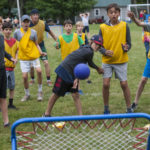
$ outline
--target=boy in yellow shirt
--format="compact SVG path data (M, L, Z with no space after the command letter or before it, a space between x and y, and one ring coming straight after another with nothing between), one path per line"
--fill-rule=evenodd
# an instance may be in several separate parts
M11 23L9 22L5 22L2 27L4 36L4 39L5 51L9 54L15 59L17 60L17 58L18 46L19 46L17 41L15 40L17 39L11 38L11 35L13 27ZM9 103L8 108L16 109L16 108L13 104L14 93L15 85L15 77L14 72L15 64L11 61L6 58L5 59L5 66L7 78L7 87L9 90Z
M72 32L73 24L71 20L65 20L64 23L64 30L67 32L65 33L60 36L59 37L57 41L55 46L57 49L61 48L61 55L63 61L70 53L71 53L76 50L82 45L84 44L84 43L80 36L79 37L77 33L74 33Z
M118 18L120 15L120 9L118 5L114 3L110 4L107 8L107 14L110 20L106 23L100 25L100 34L103 38L103 48L100 50L103 55L102 56L102 66L104 70L103 79L103 90L104 110L104 114L108 114L110 113L109 108L109 93L110 83L113 72L115 72L115 77L119 79L120 81L120 85L123 91L124 96L126 103L127 109L126 113L130 113L132 112L131 105L130 91L128 86L127 79L127 69L128 55L127 53L131 47L131 43L130 32L129 28L126 23L127 22L119 21Z
M17 41L19 41L19 46L18 57L20 60L20 65L22 73L24 86L25 91L25 95L21 100L21 101L25 101L29 99L30 97L29 87L28 78L28 72L30 72L30 68L31 64L36 70L38 79L38 95L37 100L39 101L43 100L42 85L42 73L39 58L41 55L45 57L46 53L42 52L37 42L37 34L35 30L29 28L30 22L30 17L27 15L23 15L21 19L22 23L22 27L19 29L15 31L14 36Z

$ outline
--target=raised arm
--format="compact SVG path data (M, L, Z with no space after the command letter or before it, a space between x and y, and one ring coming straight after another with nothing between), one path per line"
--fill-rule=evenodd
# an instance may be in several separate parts
M57 41L57 37L55 35L52 31L51 29L49 32L49 33L55 41Z
M144 25L144 22L142 22L137 18L136 18L134 13L130 11L129 11L127 15L129 16L127 17L130 17L136 24L137 25L143 27L144 27L145 23Z

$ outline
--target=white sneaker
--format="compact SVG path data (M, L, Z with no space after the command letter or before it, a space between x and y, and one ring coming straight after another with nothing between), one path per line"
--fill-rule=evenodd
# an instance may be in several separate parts
M30 99L30 95L25 95L21 100L22 102L26 101Z
M38 101L42 101L43 99L43 93L42 92L38 92L38 96L37 99Z

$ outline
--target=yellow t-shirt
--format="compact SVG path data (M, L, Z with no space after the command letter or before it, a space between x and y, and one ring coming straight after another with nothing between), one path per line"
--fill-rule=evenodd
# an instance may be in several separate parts
M11 43L13 44L9 45L5 39L4 43L5 47L5 51L9 54L14 58L16 58L16 54L19 47L19 45L18 41L14 40L16 39L11 38L9 41L11 40ZM9 67L14 68L15 66L12 61L11 61L6 58L5 59L5 67Z
M40 53L35 43L35 42L30 39L31 31L30 27L25 33L22 28L20 29L23 35L23 36L20 41L19 43L19 47L18 58L21 60L34 60L40 57Z
M60 38L59 39L61 47L61 56L63 61L70 53L71 53L76 50L80 47L78 39L78 37L77 33L73 33L73 40L72 41L68 43L64 40L62 35L58 37Z
M44 39L45 23L43 22L45 21L39 20L37 24L36 25L31 27L33 29L36 31L37 31L38 44L40 44Z
M85 45L85 33L82 33L81 37L84 42Z
M128 62L128 56L127 52L124 52L122 48L122 45L120 44L125 44L126 42L126 22L121 21L121 22L116 25L112 26L108 26L110 25L104 24L100 25L101 33L102 31L103 41L103 45L106 50L111 50L113 51L113 55L112 57L106 56L103 55L102 58L102 62L108 64L118 64Z

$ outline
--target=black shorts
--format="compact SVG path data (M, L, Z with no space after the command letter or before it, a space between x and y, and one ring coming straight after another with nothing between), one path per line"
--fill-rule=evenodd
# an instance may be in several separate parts
M57 76L56 79L53 89L53 91L56 95L60 96L64 96L66 92L69 92L74 93L78 92L78 84L77 86L74 90L73 87L72 89L73 83L69 83L64 81L61 77Z
M89 32L89 26L84 26L83 31L85 34L85 31Z
M7 80L5 68L1 69L0 70L0 98L6 98L7 84Z

